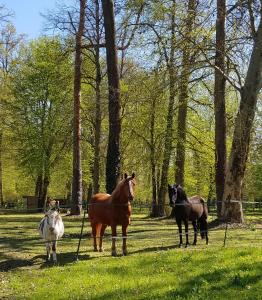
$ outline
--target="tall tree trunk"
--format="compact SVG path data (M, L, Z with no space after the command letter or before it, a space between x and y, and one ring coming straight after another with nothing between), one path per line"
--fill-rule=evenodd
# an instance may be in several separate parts
M3 133L1 129L0 134L0 207L3 207L4 206L3 189L3 175L2 158L2 152L3 148L2 150L3 140Z
M175 16L173 12L171 20L171 34L170 43L171 49L169 62L168 66L169 78L169 100L167 116L167 120L165 134L164 146L163 157L163 161L161 171L161 175L160 184L158 192L158 216L165 216L165 198L167 190L167 182L169 166L172 148L173 134L173 118L174 112L175 90L175 85L176 75L174 65L174 53L175 53L174 49L175 27ZM173 2L173 4L175 9L175 0Z
M109 136L107 152L106 173L106 189L108 193L112 193L117 183L119 177L120 169L120 134L121 130L120 115L120 93L119 76L118 67L117 52L115 38L115 28L114 9L114 5L112 0L102 0L102 4L104 17L105 37L106 43L106 51L107 67L108 79L109 101L108 107L109 111Z
M157 189L156 170L155 151L155 124L156 104L156 99L157 98L153 97L152 102L151 112L150 121L150 153L151 171L152 191L152 205L151 216L155 218L158 214L157 199Z
M245 171L246 167L246 163L249 151L251 129L252 129L259 91L262 87L262 9L260 15L260 22L255 36L254 37L254 43L249 65L244 85L241 91L240 107L236 118L232 144L226 175L225 188L222 205L222 218L227 221L234 222L243 222L242 202L234 202L241 200L241 196Z
M100 26L99 5L99 0L95 0L96 10L96 39L95 54L96 76L95 91L96 97L95 120L95 127L94 158L93 181L93 187L94 193L98 193L100 188L99 182L100 170L100 149L101 127L101 94L100 90L101 82L101 78L100 55L100 50L99 46L100 40L100 29L99 24Z
M81 139L81 119L80 115L81 89L81 81L82 49L82 38L84 30L85 14L86 4L86 0L80 0L80 14L78 30L76 35L75 56L74 81L74 109L73 132L73 171L72 194L72 203L71 214L80 215L82 206L82 179L81 156L81 147L80 143Z
M223 75L225 72L225 28L226 6L226 0L217 0L217 9L216 32L216 37L215 76L214 99L215 121L215 175L216 189L217 209L217 215L220 219L221 212L223 195L224 191L225 184L226 162L226 119L225 96L225 85L226 81Z
M35 198L37 202L37 207L39 212L41 212L44 208L44 203L42 198L43 182L43 177L42 172L40 175L39 173L36 180L35 189Z
M49 182L49 177L47 176L45 176L43 181L43 185L41 198L41 202L44 203L45 206L47 196L49 183L50 181Z
M178 107L178 116L177 123L178 121L177 134L177 145L175 167L175 182L183 186L184 184L185 158L186 131L187 117L188 95L188 90L190 71L190 40L189 40L192 30L195 17L196 0L189 0L188 2L187 23L183 52L182 63L182 70L181 75L179 96Z

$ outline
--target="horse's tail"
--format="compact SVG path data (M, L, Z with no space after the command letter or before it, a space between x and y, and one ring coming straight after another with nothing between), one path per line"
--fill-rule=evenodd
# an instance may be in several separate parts
M208 209L206 204L204 200L204 199L201 198L200 201L203 206L203 211L202 215L199 220L199 226L201 238L204 239L206 237L208 229L207 218L208 220Z
M206 220L201 218L199 221L199 226L201 238L203 239L205 238L205 234L207 229L207 224Z

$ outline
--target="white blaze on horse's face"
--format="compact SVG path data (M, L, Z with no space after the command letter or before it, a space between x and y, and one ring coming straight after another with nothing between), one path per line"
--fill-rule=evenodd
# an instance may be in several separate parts
M129 183L129 196L130 200L133 200L134 196L134 184L133 180L129 180L128 185Z
M172 199L173 203L175 203L177 199L177 188L178 187L174 186L172 188L173 193L172 194Z
M49 210L46 214L47 219L47 223L49 227L50 232L54 232L55 228L59 215L57 211Z

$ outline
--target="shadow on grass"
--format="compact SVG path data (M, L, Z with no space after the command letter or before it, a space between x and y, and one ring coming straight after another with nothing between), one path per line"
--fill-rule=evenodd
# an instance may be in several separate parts
M23 259L9 258L1 262L0 263L0 272L7 272L12 270L16 270L22 268L38 266L42 269L43 268L54 266L54 264L52 261L48 262L46 260L46 256L44 255L37 255L30 259ZM76 262L76 253L74 252L64 252L66 253L61 253L57 254L57 258L58 262L57 265L62 266L68 265ZM78 261L85 260L89 260L94 258L96 257L90 257L88 254L80 253L78 257Z
M165 251L173 249L179 249L179 245L178 244L176 245L159 246L151 247L149 247L130 252L129 253L129 254L144 253L160 251Z

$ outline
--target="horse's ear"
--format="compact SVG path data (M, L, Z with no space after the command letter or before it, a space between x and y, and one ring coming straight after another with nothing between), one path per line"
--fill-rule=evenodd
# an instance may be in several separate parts
M128 176L126 172L124 175L124 179L127 179Z
M135 173L133 172L131 177L134 178L135 178Z

